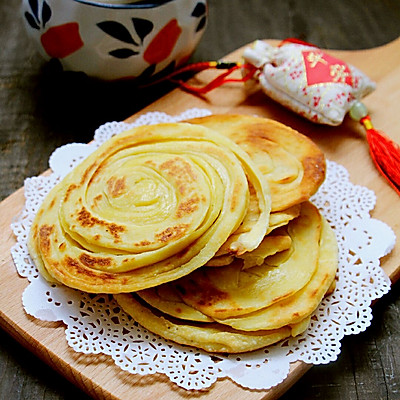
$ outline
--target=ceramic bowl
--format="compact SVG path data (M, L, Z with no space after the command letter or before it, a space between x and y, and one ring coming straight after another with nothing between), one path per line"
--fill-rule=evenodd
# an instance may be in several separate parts
M207 14L207 0L174 0L132 1L128 4L120 0L102 0L98 1L80 0L22 0L22 13L28 33L37 44L41 53L46 57L59 59L64 70L84 72L89 76L106 80L138 78L147 78L160 73L164 70L176 68L187 61L201 38L206 26Z

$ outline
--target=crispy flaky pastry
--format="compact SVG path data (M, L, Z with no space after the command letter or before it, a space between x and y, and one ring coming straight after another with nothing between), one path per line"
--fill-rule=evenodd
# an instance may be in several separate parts
M277 302L263 309L249 314L223 320L215 320L181 301L180 294L172 284L166 284L155 288L147 289L131 295L117 295L116 299L123 309L142 325L151 331L178 343L194 346L213 352L241 352L253 350L266 346L291 336L296 336L304 332L307 328L312 314L317 308L324 296L329 294L334 283L338 262L338 249L335 233L322 216L322 228L320 237L318 241L319 245L318 263L317 268L310 281L300 290L286 299Z
M117 293L134 291L154 286L179 278L204 265L246 218L250 198L257 203L257 218L253 220L250 229L236 237L233 248L239 253L256 248L265 236L269 224L270 202L269 188L258 169L247 153L230 139L205 127L183 123L168 123L135 128L115 136L98 148L61 181L46 197L33 222L28 245L31 256L44 276L69 286L89 292Z
M136 295L142 299L153 308L173 317L189 321L206 322L213 322L213 319L183 302L179 294L172 285L164 284L152 288L146 289L136 292Z
M237 237L243 230L243 224L236 230L220 248L212 259L207 262L206 266L215 267L226 266L230 264L235 260L235 256L245 260L245 268L248 267L260 264L261 256L264 258L275 253L288 249L290 245L290 237L286 234L284 235L275 233L279 228L286 225L300 214L301 205L299 204L291 207L285 210L270 213L269 225L266 236L260 244L257 249L239 254L237 252L233 251L231 245L235 242ZM252 214L249 210L247 215ZM274 231L275 231L273 235L269 234Z
M243 260L236 259L232 264L218 268L208 267L200 268L188 275L166 285L171 287L184 303L205 315L215 319L226 319L248 314L265 308L289 298L302 289L308 284L317 270L320 248L320 243L322 224L322 218L317 208L308 201L302 204L299 217L290 222L287 228L291 241L289 249L266 258L263 264L243 270ZM150 302L147 292L155 289L142 290L137 293ZM160 286L157 290L164 290ZM171 303L171 307L177 305ZM154 298L154 294L150 295Z
M338 261L338 248L335 234L324 218L322 218L322 227L319 244L318 266L310 281L300 290L288 298L263 309L249 314L223 320L216 320L185 304L180 297L180 294L173 285L167 284L154 288L141 291L131 296L127 295L117 295L117 301L135 320L153 332L173 341L202 348L214 352L222 351L235 352L254 350L281 340L289 336L296 336L304 332L307 328L312 314L317 308L324 296L330 293L337 269Z
M212 353L241 353L256 350L278 342L288 337L298 335L306 330L309 325L310 318L306 318L298 324L289 325L276 330L246 332L233 329L229 326L216 323L198 323L187 321L183 321L161 313L144 302L133 293L115 294L114 297L123 310L142 326L152 332L159 335L165 339L181 344L200 348Z
M259 117L243 115L213 115L189 120L191 124L197 124L211 128L235 141L249 154L263 174L270 185L272 200L272 211L278 211L286 209L293 205L306 201L315 193L325 178L325 158L321 150L307 137L285 125L269 119Z
M280 227L286 225L293 219L299 216L301 207L301 204L297 204L293 206L292 206L287 209L270 213L270 218L269 227L267 231L267 234Z
M241 255L234 256L230 254L226 254L218 255L212 258L206 265L214 267L226 266L232 263L237 258L244 261L243 267L244 269L263 264L265 259L266 258L279 252L290 249L291 239L289 235L283 231L275 234L266 235L263 240L257 248L249 252L247 252Z
M323 217L322 231L321 235L317 269L309 282L301 289L293 295L270 306L250 314L216 321L226 324L236 329L253 331L256 330L265 330L276 329L286 325L300 322L313 313L316 309L325 295L330 293L332 284L334 283L338 264L338 248L335 233Z
M278 228L287 225L289 221L297 217L300 214L301 204L290 207L289 209L281 211L270 213L269 225L267 231L267 235ZM232 250L232 245L243 231L241 225L228 239L220 248L214 257L218 257L224 255L232 255L238 253ZM251 215L251 210L247 212Z

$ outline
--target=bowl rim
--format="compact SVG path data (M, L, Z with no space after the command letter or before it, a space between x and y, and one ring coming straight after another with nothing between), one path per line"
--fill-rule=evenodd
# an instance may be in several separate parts
M130 3L106 3L97 1L89 0L73 0L74 2L79 3L90 6L93 6L101 8L120 9L144 9L155 8L171 2L176 1L177 0L141 0Z

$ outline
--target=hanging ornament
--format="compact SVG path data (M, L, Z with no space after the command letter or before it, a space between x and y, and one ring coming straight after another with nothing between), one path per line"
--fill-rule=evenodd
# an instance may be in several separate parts
M245 83L251 81L259 85L265 94L274 100L312 122L336 126L341 124L348 112L353 120L360 122L366 131L366 137L372 159L376 167L400 196L400 147L387 136L373 127L368 110L360 100L376 89L375 83L359 69L333 56L313 45L293 38L283 40L278 46L273 46L264 41L257 40L245 48L243 54L244 62L223 62L213 61L190 64L163 78L174 82L187 91L199 95L203 95L218 87L227 83L238 82ZM182 80L177 79L181 74L189 72L199 72L207 69L220 69L225 71L202 87L194 86ZM241 77L232 79L231 74L237 70L241 71Z
M372 159L377 169L381 173L396 192L400 195L400 149L399 145L392 141L388 136L374 128L366 107L362 102L355 101L350 109L349 115L354 120L361 123L364 127L366 131L366 137L369 147L369 151Z
M262 41L256 41L245 49L243 56L247 63L258 68L256 77L263 91L270 97L288 108L313 122L331 125L337 125L341 124L346 114L350 109L354 102L371 93L375 88L375 83L359 70L341 60L334 57L314 46L290 39L286 39L277 48Z

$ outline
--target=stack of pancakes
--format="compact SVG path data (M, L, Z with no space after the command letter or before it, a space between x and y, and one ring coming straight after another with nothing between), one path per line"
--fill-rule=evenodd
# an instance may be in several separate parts
M303 135L279 123L263 118L241 115L215 115L177 123L166 123L135 128L115 136L101 146L52 189L41 206L32 225L28 245L30 254L38 269L46 279L88 292L113 294L120 306L145 328L175 342L199 347L211 352L243 352L258 349L302 332L307 328L311 315L325 295L332 289L337 266L337 245L333 231L309 199L318 189L325 177L325 157L315 144Z

